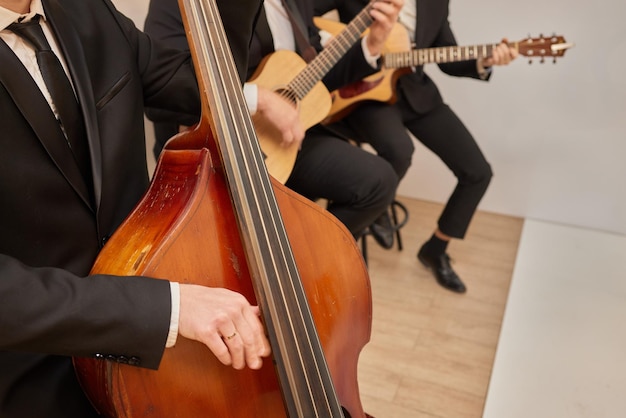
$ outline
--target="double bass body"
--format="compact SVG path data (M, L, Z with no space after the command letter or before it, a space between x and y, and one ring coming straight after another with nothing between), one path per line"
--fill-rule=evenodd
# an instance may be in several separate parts
M94 266L94 272L125 275L142 275L160 278L175 278L182 283L193 283L236 290L252 301L256 300L244 251L223 176L211 169L211 158L207 149L180 151L165 149L151 186L143 200L107 244ZM176 346L166 351L158 371L89 359L76 359L75 364L90 398L107 417L278 417L286 415L280 386L271 360L267 358L262 369L238 371L223 365L202 344L179 337ZM371 293L363 262L350 234L333 216L274 181L274 188L326 358L339 399L351 416L359 416L361 409L356 379L358 354L369 338L371 322Z
M140 275L234 290L260 306L273 351L260 370L238 370L222 365L204 345L179 336L175 348L166 349L158 371L92 359L78 358L73 360L80 380L89 398L103 415L109 417L303 417L364 417L357 384L357 357L371 334L372 299L366 267L352 236L338 220L312 202L296 194L268 176L241 93L231 56L222 57L214 51L229 51L221 25L214 0L181 0L201 90L206 91L201 122L192 130L179 135L168 143L160 158L149 190L100 253L92 272L121 275ZM210 48L196 49L195 45L208 43ZM231 110L241 108L241 116Z

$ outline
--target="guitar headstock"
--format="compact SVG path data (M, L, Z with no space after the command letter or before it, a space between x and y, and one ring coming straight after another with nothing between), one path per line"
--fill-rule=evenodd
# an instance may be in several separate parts
M553 61L556 62L556 59L563 56L566 50L574 46L573 44L566 42L563 36L554 35L547 37L541 35L538 37L532 38L530 37L518 42L516 45L520 54L530 58L530 64L533 58L539 58L541 63L544 63L546 57L553 57Z

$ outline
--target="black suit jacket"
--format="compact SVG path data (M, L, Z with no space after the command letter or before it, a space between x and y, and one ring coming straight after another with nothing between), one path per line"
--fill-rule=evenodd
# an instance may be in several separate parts
M216 0L220 15L241 81L245 81L248 59L248 51L254 26L262 8L263 0ZM190 50L183 27L182 17L177 0L151 0L144 26L144 31L156 39L170 47L180 50Z
M416 33L410 35L416 49L433 47L456 46L457 42L450 26L448 18L449 10L449 0L406 0L417 2L417 12ZM431 110L443 101L437 87L430 77L423 71L423 67L418 67L414 72L399 78L397 89L416 113L425 113ZM341 22L348 22L370 1L366 0L315 0L315 14L321 15L331 10L338 10ZM440 69L448 75L480 79L476 66L476 60L439 64Z
M262 8L263 0L218 0L216 1L241 82L245 82L248 65L248 52L255 24ZM180 9L177 0L151 0L144 26L145 32L166 45L181 51L189 51L189 46L184 28ZM154 123L155 141L153 152L157 159L165 143L179 131L179 123L160 123ZM156 122L162 115L158 109L151 108L146 110L147 117Z
M170 322L170 294L168 282L146 278L83 277L87 275L103 243L117 228L145 191L148 184L143 120L144 104L169 111L173 121L190 124L198 119L200 108L199 97L189 55L159 47L116 10L109 0L42 0L46 15L66 59L85 120L92 165L94 201L89 200L86 185L67 149L52 144L62 133L45 100L13 52L0 39L0 196L0 403L0 417L90 417L95 415L78 387L69 356L111 355L113 359L133 358L143 367L158 368Z

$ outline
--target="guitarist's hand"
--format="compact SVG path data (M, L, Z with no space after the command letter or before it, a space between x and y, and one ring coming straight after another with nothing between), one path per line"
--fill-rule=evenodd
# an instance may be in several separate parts
M485 67L490 67L496 65L508 65L512 61L518 56L518 50L514 48L509 48L508 41L505 37L497 47L493 49L492 54L490 57L483 59L482 64Z
M382 53L386 41L394 25L398 20L399 12L404 3L404 0L380 0L373 3L370 13L374 21L370 26L366 41L368 49L371 55L376 56Z
M258 86L258 95L257 110L262 116L267 121L277 129L282 136L282 145L286 147L291 146L297 143L299 148L301 143L304 138L305 132L299 118L298 112L295 106L286 99L271 90Z

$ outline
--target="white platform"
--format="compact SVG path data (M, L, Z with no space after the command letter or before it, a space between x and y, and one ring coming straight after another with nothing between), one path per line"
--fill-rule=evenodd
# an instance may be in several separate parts
M483 418L626 418L626 236L622 236L542 222L527 220L524 226L485 407Z

